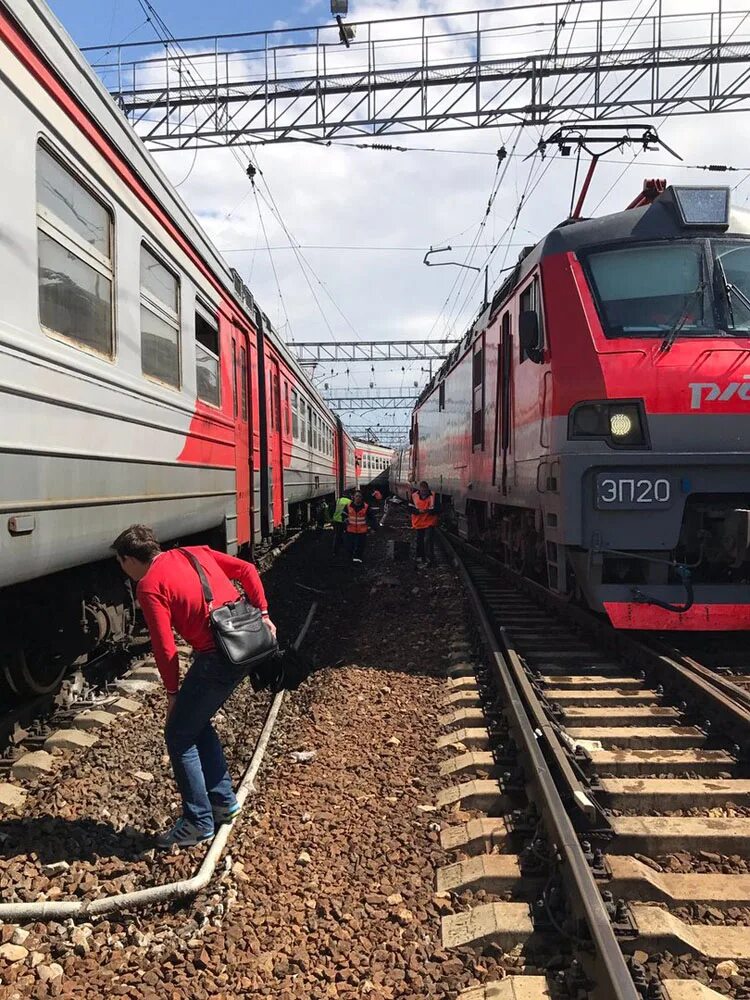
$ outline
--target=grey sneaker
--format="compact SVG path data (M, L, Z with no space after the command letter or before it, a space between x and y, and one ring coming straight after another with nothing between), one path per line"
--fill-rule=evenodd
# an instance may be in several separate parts
M171 829L166 833L160 836L157 841L160 848L167 849L173 846L186 847L209 841L214 837L214 831L207 833L201 830L194 824L184 817L180 817Z

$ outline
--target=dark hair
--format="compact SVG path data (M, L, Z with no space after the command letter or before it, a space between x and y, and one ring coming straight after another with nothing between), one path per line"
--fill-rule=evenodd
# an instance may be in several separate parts
M425 480L423 480L419 482L419 486L421 487L424 486L429 488L429 485L427 481Z
M121 559L130 556L144 563L149 562L155 555L161 551L161 547L152 528L145 525L137 524L126 528L112 543L111 547Z

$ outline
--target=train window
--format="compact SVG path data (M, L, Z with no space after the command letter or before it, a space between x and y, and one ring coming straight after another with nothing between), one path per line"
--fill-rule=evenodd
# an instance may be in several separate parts
M142 244L140 263L140 300L142 372L178 389L180 385L179 312L179 280L146 246Z
M236 421L238 414L238 397L237 374L237 346L234 338L232 341L232 375L233 397L233 414Z
M472 448L482 448L484 444L484 359L483 338L480 337L473 346L472 373Z
M714 333L715 325L710 304L710 282L707 278L702 245L695 243L671 243L627 248L591 254L586 263L605 331L608 337L637 336L664 336L676 325L681 335Z
M202 400L218 407L220 403L219 364L219 336L216 316L196 300L195 320L197 397Z
M113 283L114 279L112 245L113 218L108 208L42 145L37 145L37 202L39 307L41 324L49 331L74 341L79 345L111 358L114 351L113 318Z
M298 403L298 395L296 390L292 389L291 397L292 399L292 436L296 441L299 437L299 426Z
M288 382L284 382L284 388L285 392L284 405L285 433L288 438L290 431L290 411L289 388Z
M520 294L520 313L527 312L535 313L537 317L538 335L537 347L541 348L543 341L543 320L539 292L539 280L535 278ZM524 345L522 330L519 330L519 362L523 363L527 358L538 362L542 358L536 356L535 350L529 351L528 347Z
M307 405L304 399L300 396L300 441L303 445L307 443Z
M308 438L307 440L308 446L312 447L313 443L313 425L312 416L313 412L311 406L307 403L307 416Z
M438 403L439 411L443 411L445 408L445 381L442 381L439 386L438 399Z
M240 348L240 391L241 413L243 421L247 421L248 417L248 406L247 383L248 374L247 365L247 355L246 348L241 345Z
M277 430L281 431L281 401L279 376L276 374L273 375L273 409L275 416L275 425Z

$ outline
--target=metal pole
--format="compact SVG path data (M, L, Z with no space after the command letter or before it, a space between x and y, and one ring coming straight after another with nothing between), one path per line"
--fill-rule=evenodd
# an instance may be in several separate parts
M479 118L481 105L480 98L481 66L481 44L480 21L480 12L478 11L476 17L476 60L475 83L475 111L477 119L477 127L479 124Z

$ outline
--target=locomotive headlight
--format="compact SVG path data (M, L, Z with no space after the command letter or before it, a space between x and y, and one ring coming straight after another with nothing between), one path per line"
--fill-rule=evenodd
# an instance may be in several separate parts
M583 402L574 406L569 413L568 426L568 439L573 440L603 440L611 447L647 447L646 420L641 401L610 400L604 401Z
M633 429L633 422L630 416L624 412L619 411L611 413L610 418L610 431L613 437L619 439L627 437Z

